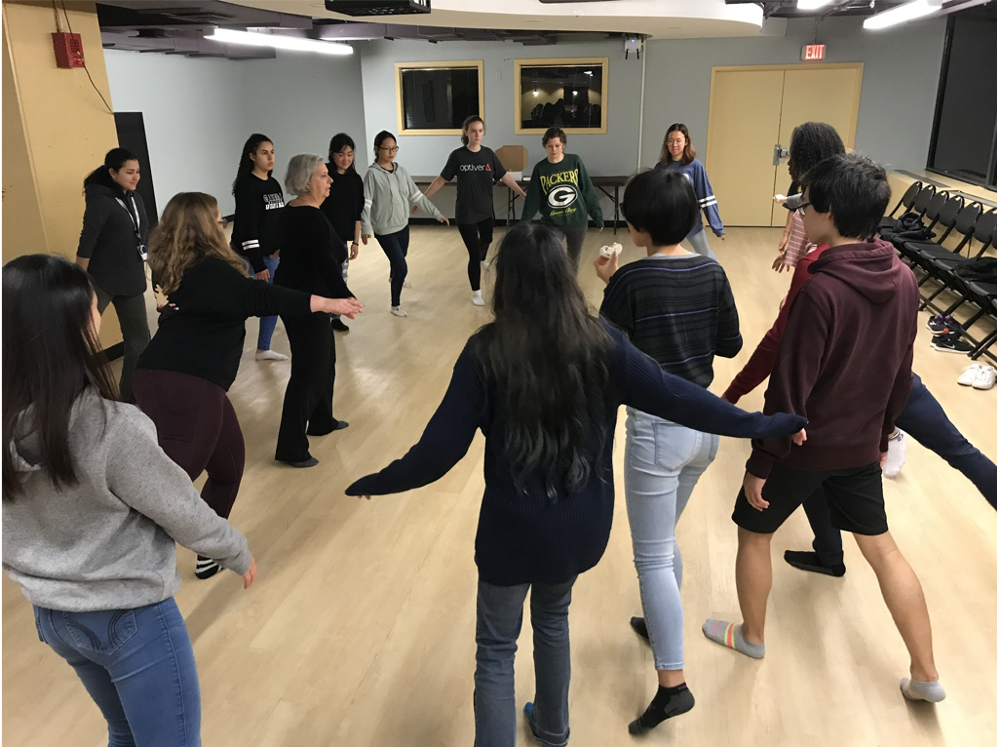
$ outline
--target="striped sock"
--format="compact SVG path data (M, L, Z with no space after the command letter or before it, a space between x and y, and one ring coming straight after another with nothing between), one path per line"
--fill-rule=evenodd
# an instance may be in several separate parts
M723 620L708 619L704 624L702 629L706 637L720 644L753 658L759 659L765 656L765 646L761 644L754 644L745 640L741 630L742 626L733 624Z
M202 556L198 556L195 569L195 576L199 579L207 579L212 577L221 571L221 566L215 561L209 558Z

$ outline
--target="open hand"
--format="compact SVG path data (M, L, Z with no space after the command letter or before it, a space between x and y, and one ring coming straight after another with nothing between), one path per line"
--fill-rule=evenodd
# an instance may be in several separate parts
M445 223L448 227L450 223L447 217L442 217L437 221L444 224Z
M253 584L257 575L257 568L255 558L251 556L251 561L249 569L243 576L244 584L244 589L250 588Z
M355 319L357 314L362 313L364 306L356 299L352 297L344 299L327 299L323 310L327 313L333 313L348 317L350 319Z
M256 273L255 274L256 279L263 281L268 282L270 278L270 273L269 269L265 269L261 271Z
M769 506L769 502L762 497L762 493L766 480L755 476L746 471L743 482L743 488L746 498L751 506L760 512Z
M790 269L789 265L786 263L785 256L780 253L777 257L772 264L772 269L779 273L784 271Z

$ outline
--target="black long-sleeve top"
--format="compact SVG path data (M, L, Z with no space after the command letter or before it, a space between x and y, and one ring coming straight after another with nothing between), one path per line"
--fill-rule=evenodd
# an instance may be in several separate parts
M608 542L614 507L612 439L620 403L701 431L750 439L763 433L787 435L797 431L807 423L804 417L780 414L747 413L723 401L697 385L663 371L657 363L636 349L618 330L610 329L613 345L609 366L610 375L605 444L593 463L589 481L573 495L557 486L558 501L549 501L542 479L527 480L524 490L517 489L503 451L505 433L502 413L494 411L495 384L489 381L469 342L456 362L449 388L418 443L404 456L377 473L362 478L346 488L347 495L382 495L418 488L439 479L465 455L479 427L485 436L485 490L479 517L475 556L480 578L491 584L506 586L528 583L559 583L596 565Z
M235 220L233 228L232 243L234 249L249 260L255 273L266 269L263 259L272 255L281 249L278 222L284 207L283 191L278 181L271 176L264 181L250 172L238 180L234 188L235 206Z
M139 251L139 245L147 243L149 224L143 200L137 192L125 192L115 184L108 186L102 183L92 182L85 185L86 206L77 253L78 257L91 259L87 270L99 288L111 295L133 296L143 294L146 288L145 262Z
M245 276L220 258L204 258L186 271L177 290L170 294L166 303L160 309L159 328L139 359L137 368L176 371L204 378L228 390L237 374L245 339L245 321L249 316L301 315L310 314L310 294L276 286Z
M343 174L338 174L334 162L328 165L329 174L333 181L330 190L330 195L322 202L321 209L329 220L339 238L347 245L353 243L356 233L356 223L360 220L364 206L364 193L363 180L354 169L349 169Z
M342 277L342 264L348 257L348 247L339 237L322 211L318 207L289 205L282 212L280 223L281 243L281 261L274 278L274 284L332 298L348 298L353 296Z

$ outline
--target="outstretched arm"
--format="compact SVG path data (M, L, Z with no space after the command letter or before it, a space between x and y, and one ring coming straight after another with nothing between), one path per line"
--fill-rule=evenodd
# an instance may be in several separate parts
M443 399L419 440L404 457L396 460L379 472L359 479L346 489L346 495L361 496L380 495L403 492L424 486L441 478L466 454L479 424L479 417L484 399L484 388L477 364L466 346L455 365L450 384Z
M502 182L521 198L526 199L526 193L519 185L513 177L507 172L501 177L500 181Z

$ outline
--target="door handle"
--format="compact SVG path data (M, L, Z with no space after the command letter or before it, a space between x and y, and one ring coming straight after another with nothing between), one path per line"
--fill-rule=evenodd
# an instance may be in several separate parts
M774 146L772 166L778 166L787 160L790 152L784 148L779 143Z

